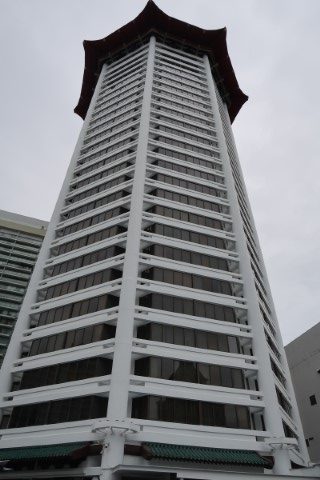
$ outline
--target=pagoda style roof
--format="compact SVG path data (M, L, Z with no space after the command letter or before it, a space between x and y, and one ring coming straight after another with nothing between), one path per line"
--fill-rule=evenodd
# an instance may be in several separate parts
M83 42L85 53L85 63L81 93L77 106L74 110L81 118L85 118L103 63L124 50L129 49L130 45L152 33L177 42L187 48L191 48L208 56L210 60L218 87L227 104L230 118L232 123L242 106L248 99L239 86L228 53L226 39L227 28L212 30L202 29L171 17L164 13L153 1L149 0L142 12L133 20L103 39L91 41L86 40Z

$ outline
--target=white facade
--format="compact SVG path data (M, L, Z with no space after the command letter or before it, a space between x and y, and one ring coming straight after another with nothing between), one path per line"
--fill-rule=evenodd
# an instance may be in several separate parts
M103 67L34 272L1 373L0 406L3 418L0 449L74 442L100 442L105 446L101 458L93 457L74 469L61 470L59 476L77 478L122 478L135 473L150 478L150 472L176 474L181 478L230 478L248 478L242 466L236 474L226 474L221 466L186 465L176 462L147 461L138 456L124 455L124 445L147 442L254 451L274 458L273 475L277 476L308 475L291 469L291 462L307 466L308 457L269 287L232 134L227 108L216 86L208 57L183 51L178 44L174 48L151 36L147 43ZM71 362L79 362L89 358L96 362L89 373L69 373L63 381L59 377ZM159 326L176 337L159 340L144 338L141 333L147 324ZM55 382L40 377L35 369L60 365ZM79 330L99 325L112 326L104 336L89 339L89 330ZM28 478L24 472L7 472L2 478ZM33 478L58 478L58 473L42 473ZM103 296L109 299L88 304L85 300ZM209 340L224 343L224 347L209 347ZM202 425L187 423L182 418L198 419ZM73 340L61 334L76 330ZM191 365L197 372L197 381L191 379ZM177 368L185 371L179 381ZM109 368L108 373L101 375L100 369ZM191 346L185 339L192 334ZM157 358L157 368L150 358ZM147 368L150 375L140 373Z

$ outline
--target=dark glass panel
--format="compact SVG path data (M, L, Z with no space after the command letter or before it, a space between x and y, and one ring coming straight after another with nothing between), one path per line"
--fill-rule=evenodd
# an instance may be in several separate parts
M64 400L59 400L48 402L37 403L32 405L27 405L20 407L14 407L12 411L10 420L7 428L13 428L38 425L52 424L77 420L97 418L106 416L107 403L107 399L102 397L96 397L80 397Z

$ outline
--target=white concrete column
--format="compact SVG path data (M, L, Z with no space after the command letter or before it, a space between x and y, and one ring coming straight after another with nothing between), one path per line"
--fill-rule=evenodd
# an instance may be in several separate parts
M263 275L263 285L267 292L267 298L272 314L272 318L276 333L276 339L281 355L281 364L285 373L286 379L286 389L289 396L290 396L292 408L292 419L298 429L299 443L299 450L304 457L307 464L310 459L308 450L306 446L302 425L294 391L289 368L283 343L272 294L263 257L252 211L250 202L246 192L245 183L240 162L237 154L233 132L231 126L228 129L232 142L236 160L240 179L246 195L247 207L250 219L251 227L254 233L255 244L259 258L259 265Z
M10 390L11 384L11 373L12 365L16 360L20 358L21 353L20 349L21 345L20 341L22 337L23 332L30 327L29 315L31 311L31 307L37 300L37 288L39 283L43 278L44 265L50 256L50 249L52 241L55 240L55 234L56 226L60 221L60 213L65 204L65 198L69 190L69 184L73 177L73 173L76 166L86 133L101 86L102 81L106 70L106 64L103 67L93 95L70 162L65 178L48 227L31 279L23 302L19 314L6 354L0 373L0 402L2 395Z
M255 287L254 275L251 267L250 256L247 248L247 244L242 222L239 204L225 138L223 128L222 120L219 109L215 86L208 57L204 56L204 62L207 76L212 108L213 110L224 173L233 225L233 231L236 237L236 249L239 254L240 260L240 272L242 276L244 288L244 297L247 301L248 313L248 322L252 329L254 354L257 358L259 370L258 374L259 388L263 392L265 404L265 422L267 430L277 437L283 437L284 433L282 423L281 415L277 407L278 403L270 360L269 353L260 312L258 296ZM275 455L275 472L288 473L290 469L290 462L287 450L285 455L281 450L281 456Z
M134 322L134 315L136 299L136 286L137 282L143 207L144 185L145 181L151 102L156 41L154 37L150 37L146 75L140 121L134 179L133 184L131 206L127 237L127 245L124 264L118 316L115 343L108 409L108 420L120 420L128 417L128 398L129 382L131 371L131 356ZM102 468L109 468L122 462L123 456L124 436L115 433L108 436L109 446L106 450L102 460Z
M107 470L109 471L104 471L98 476L100 477L92 477L96 480L114 480L116 477L117 476L113 474L111 470Z

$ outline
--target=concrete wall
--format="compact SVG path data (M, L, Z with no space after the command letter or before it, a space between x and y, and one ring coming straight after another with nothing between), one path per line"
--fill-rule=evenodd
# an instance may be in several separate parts
M320 462L320 365L320 322L302 335L290 343L285 348L293 382L306 440L309 445L308 448L311 460L316 463ZM313 406L310 399L314 394L316 403Z

